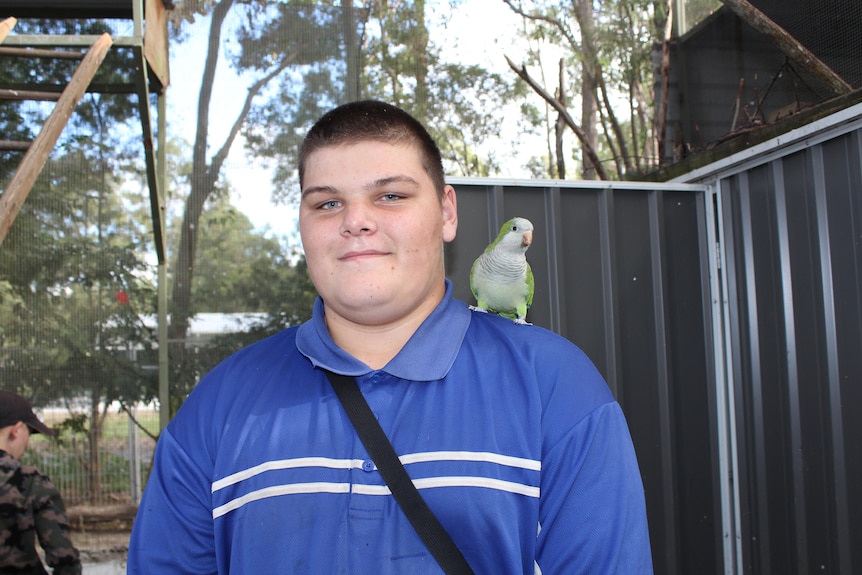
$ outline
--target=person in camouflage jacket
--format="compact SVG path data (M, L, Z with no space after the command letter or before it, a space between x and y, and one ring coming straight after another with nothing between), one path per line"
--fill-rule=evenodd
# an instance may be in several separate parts
M44 552L46 561L56 575L79 575L83 572L78 553L71 540L68 519L63 501L58 491L48 478L33 467L21 465L19 460L26 449L31 433L53 434L35 415L27 400L15 394L0 391L0 574L47 574L36 548L37 537Z

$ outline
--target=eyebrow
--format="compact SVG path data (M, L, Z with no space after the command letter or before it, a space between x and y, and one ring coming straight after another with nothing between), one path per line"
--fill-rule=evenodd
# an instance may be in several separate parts
M405 175L397 175L378 179L364 186L364 189L376 189L394 183L407 183L416 186L420 184L412 177Z
M400 183L409 184L417 187L420 184L413 178L406 175L392 175L374 180L362 186L363 190L371 190L387 186L391 184ZM311 186L301 191L301 198L316 193L326 193L335 194L339 192L338 188L330 185L322 185L318 186Z
M315 186L309 187L301 191L301 199L309 195L316 193L336 193L337 189L331 186L321 185L323 186Z

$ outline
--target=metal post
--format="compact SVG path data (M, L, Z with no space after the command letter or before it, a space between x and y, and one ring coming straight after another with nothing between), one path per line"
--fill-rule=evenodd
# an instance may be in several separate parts
M169 367L168 345L167 282L167 261L165 257L159 262L158 271L158 312L159 372L159 427L160 431L166 427L170 419ZM163 224L165 219L166 193L167 188L166 171L166 90L158 95L158 145L157 176L160 183L160 212L159 216ZM165 234L161 234L160 241L164 242Z
M136 413L136 406L129 406L130 413L128 416L128 431L129 453L130 475L130 496L132 504L136 505L140 502L141 496L141 466L139 429L134 420Z

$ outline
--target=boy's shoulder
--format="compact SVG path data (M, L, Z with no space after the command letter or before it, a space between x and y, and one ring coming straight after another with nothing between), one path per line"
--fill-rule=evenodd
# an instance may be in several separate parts
M562 336L546 328L532 324L519 324L509 318L491 313L472 311L471 322L480 332L484 332L490 337L497 337L509 340L522 342L526 344L538 346L550 346L554 348L576 348L574 343Z

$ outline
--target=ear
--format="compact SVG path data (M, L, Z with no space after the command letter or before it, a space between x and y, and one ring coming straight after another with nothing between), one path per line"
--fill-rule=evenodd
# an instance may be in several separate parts
M9 435L10 439L14 439L18 437L22 432L23 428L26 424L20 421L10 426L10 433Z
M450 242L454 240L456 235L458 222L457 207L457 200L454 188L450 185L445 185L443 190L442 203L443 227L443 238L444 242Z
M0 442L12 442L20 435L23 422L19 422L0 428Z

